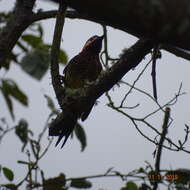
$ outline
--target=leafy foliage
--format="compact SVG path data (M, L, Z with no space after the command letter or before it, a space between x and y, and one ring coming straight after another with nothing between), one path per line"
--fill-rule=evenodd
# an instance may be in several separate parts
M22 40L23 40L29 44L32 48L30 51L28 51L22 59L20 63L21 68L28 74L38 80L41 80L47 71L49 67L50 61L50 50L51 46L47 44L44 44L42 39L39 37L32 35L28 35L30 34L23 36ZM62 50L61 50L59 55L59 59L60 63L66 64L68 59L66 53Z
M21 68L28 74L34 78L38 80L41 80L43 76L44 76L47 71L49 67L50 60L50 56L47 50L41 49L36 49L32 51L31 51L25 55L22 59L20 63Z
M33 132L32 131L28 129L28 122L24 119L20 119L19 124L18 122L18 126L17 124L15 128L15 133L21 141L23 144L22 151L24 151L24 149L26 146L28 142L29 134L33 135Z
M56 108L54 103L51 97L46 94L43 96L45 97L47 101L47 105L50 110L51 110L53 116L54 114L57 115L59 114L59 112Z
M51 178L44 180L43 185L44 186L43 190L66 190L65 186L66 182L65 180L65 176L62 172L58 177Z
M0 88L2 95L3 95L7 105L10 113L13 119L15 118L13 108L13 103L11 98L17 99L16 100L20 103L25 106L28 106L28 99L26 95L18 86L12 79L1 79L1 84Z
M14 177L14 174L12 170L6 167L3 167L2 170L4 175L9 181L13 181Z
M91 182L87 180L84 178L81 178L77 179L72 179L71 183L71 187L74 187L80 189L85 189L93 187L92 186Z

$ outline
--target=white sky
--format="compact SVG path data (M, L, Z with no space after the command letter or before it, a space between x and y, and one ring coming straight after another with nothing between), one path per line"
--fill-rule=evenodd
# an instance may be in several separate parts
M145 160L153 164L154 160L152 154L156 147L141 136L140 136L132 124L127 118L112 110L106 106L107 101L104 96L99 99L100 103L94 108L87 121L83 123L87 135L88 145L83 153L80 152L80 146L78 141L69 139L63 149L54 146L56 139L45 157L40 162L41 167L45 170L45 177L51 177L56 176L61 172L65 173L68 177L73 177L99 174L103 174L108 168L113 167L120 172L127 173L134 169L145 166ZM175 118L174 124L169 130L169 136L177 142L178 138L183 137L184 133L183 129L185 123L189 125L189 93L190 89L189 82L189 74L190 66L189 62L168 53L163 52L163 58L157 63L157 75L158 97L161 104L170 99L177 91L181 82L183 82L183 90L188 94L178 99L178 103L172 108L172 117ZM25 108L16 102L14 102L14 109L18 120L22 117L28 119L31 129L37 132L41 131L44 123L49 113L43 94L45 93L49 95L56 101L52 86L49 72L40 83L31 78L27 75L16 65L12 65L9 72L0 71L0 77L12 78L18 83L20 87L29 97L29 108ZM63 37L62 48L66 50L70 58L77 54L81 49L86 40L93 35L102 35L102 27L96 24L80 20L71 20L67 19L65 24ZM21 142L10 133L4 138L0 148L0 164L8 167L14 170L16 179L21 179L25 174L25 170L23 165L18 165L16 160L23 160L28 158L20 153ZM125 33L115 29L109 28L108 36L109 38L109 52L112 57L117 57L124 47L130 47L137 39ZM189 164L189 157L186 153L178 152L171 152L164 149L161 165L162 169L171 168L188 168ZM150 112L155 106L144 96L138 93L132 93L128 101L128 107L140 102L142 106L132 112L137 116L142 116L142 114ZM100 188L114 190L125 184L120 179L112 178L94 180L94 190ZM151 72L151 66L149 68L141 81L139 81L137 86L152 93ZM51 43L54 25L54 19L43 22L45 34L45 40ZM146 59L143 64L126 75L125 80L128 82L132 82L143 67L150 59ZM0 110L0 116L6 116L12 125L12 122L3 98L0 94L1 109ZM118 100L122 98L126 90L124 86L119 89L116 87L113 93L113 97ZM12 6L13 0L2 0L0 3L0 11L7 10ZM56 5L39 1L37 7L45 9L55 9ZM154 124L157 129L161 128L163 114L159 114L154 117ZM151 131L143 128L146 133L153 137ZM186 148L189 148L189 144Z

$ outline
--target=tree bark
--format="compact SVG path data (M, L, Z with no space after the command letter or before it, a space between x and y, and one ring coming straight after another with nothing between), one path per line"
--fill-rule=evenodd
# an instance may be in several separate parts
M181 48L190 50L189 42L190 40L190 1L188 0L123 0L76 0L69 0L69 6L75 9L81 14L86 15L90 18L98 22L106 24L119 29L136 36L140 38L146 38L163 43L167 43Z

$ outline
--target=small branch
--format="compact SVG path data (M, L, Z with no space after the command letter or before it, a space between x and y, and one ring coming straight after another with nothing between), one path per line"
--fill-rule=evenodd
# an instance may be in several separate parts
M143 74L149 65L152 60L152 58L145 66L141 72L139 74L133 83L130 87L129 91L125 94L124 98L123 98L119 107L123 107L124 103L126 100L126 99L128 96L132 91L135 87L135 85L139 80L140 78ZM121 82L128 85L128 83L126 83L123 81Z
M156 64L158 49L158 45L155 45L154 50L153 48L152 61L152 74L151 72L152 77L153 91L153 95L156 101L157 101L157 92L156 77Z
M107 29L106 25L102 25L103 29L104 39L104 48L103 53L102 51L100 58L101 56L102 62L104 64L105 68L108 68L109 55L108 54L108 44L107 33ZM102 58L102 55L105 54L105 64Z
M160 167L161 157L163 145L167 132L169 119L170 117L170 109L168 106L165 111L165 115L163 124L162 128L162 132L160 140L158 146L157 154L155 164L155 175L159 175L160 173ZM156 190L158 186L158 182L159 181L155 180L153 190Z
M66 181L71 181L77 179L92 179L96 178L111 177L118 177L122 179L126 179L127 177L131 177L139 179L143 179L143 180L147 178L147 176L142 176L127 174L122 174L119 172L114 172L114 174L108 174L104 175L106 174L101 174L97 175L87 176L72 178L67 178Z
M60 1L58 13L57 14L56 23L55 27L53 40L51 52L51 70L52 82L57 99L60 105L61 103L61 101L63 93L63 89L61 83L59 72L58 58L60 49L61 39L63 28L65 20L65 12L67 7L65 3L62 1Z
M172 46L164 44L161 46L164 50L165 50L177 56L178 57L180 57L187 60L190 60L190 51L186 51L182 49Z

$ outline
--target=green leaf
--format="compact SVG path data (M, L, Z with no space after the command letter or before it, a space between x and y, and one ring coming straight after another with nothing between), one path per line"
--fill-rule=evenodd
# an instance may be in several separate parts
M23 105L27 106L28 104L28 99L24 92L22 91L21 90L18 86L14 81L10 79L5 79L7 80L2 80L2 87L8 96L11 96L21 103Z
M43 43L42 39L40 39L42 38L31 34L24 34L26 35L22 35L21 39L29 45L34 48L36 48L40 47Z
M4 187L6 187L6 190L9 190L7 189L12 190L17 190L19 188L14 184L5 184L1 186ZM3 189L4 188L2 188L2 189Z
M58 177L50 178L43 181L43 186L44 188L42 189L47 190L65 190L64 186L65 186L66 183L65 176L62 172Z
M78 123L77 123L75 128L74 129L75 134L81 145L81 151L85 151L83 150L85 149L87 145L87 141L85 132L82 126Z
M127 190L127 187L123 187L119 190Z
M2 169L4 175L9 181L13 181L14 177L14 175L13 171L8 168L4 167Z
M26 144L28 141L28 124L26 120L22 119L21 119L15 129L15 132L18 137L21 141L22 143Z
M91 188L92 187L92 183L89 181L88 181L84 178L80 178L76 179L72 179L71 183L71 187L73 187L81 189Z
M27 97L24 92L20 90L20 89L14 81L10 79L3 79L1 80L2 84L0 88L0 89L5 100L8 107L8 109L11 115L12 119L14 119L13 106L13 104L11 98L12 97L16 99L18 101L23 105L27 106L28 105L28 101Z
M11 100L9 95L3 87L2 87L0 88L3 96L7 105L8 109L13 120L14 120L15 116L14 117L13 106L12 100Z
M21 68L27 73L34 78L40 81L45 74L48 69L50 62L50 55L47 49L39 49L41 48L33 50L25 55L22 59L20 63Z
M63 64L67 64L68 60L68 57L65 51L60 49L59 56L59 62Z
M139 190L138 186L132 181L128 181L126 185L126 190Z
M54 114L58 115L59 113L59 112L55 107L54 103L51 97L45 94L44 97L46 98L47 102L47 104L49 108L52 112Z

